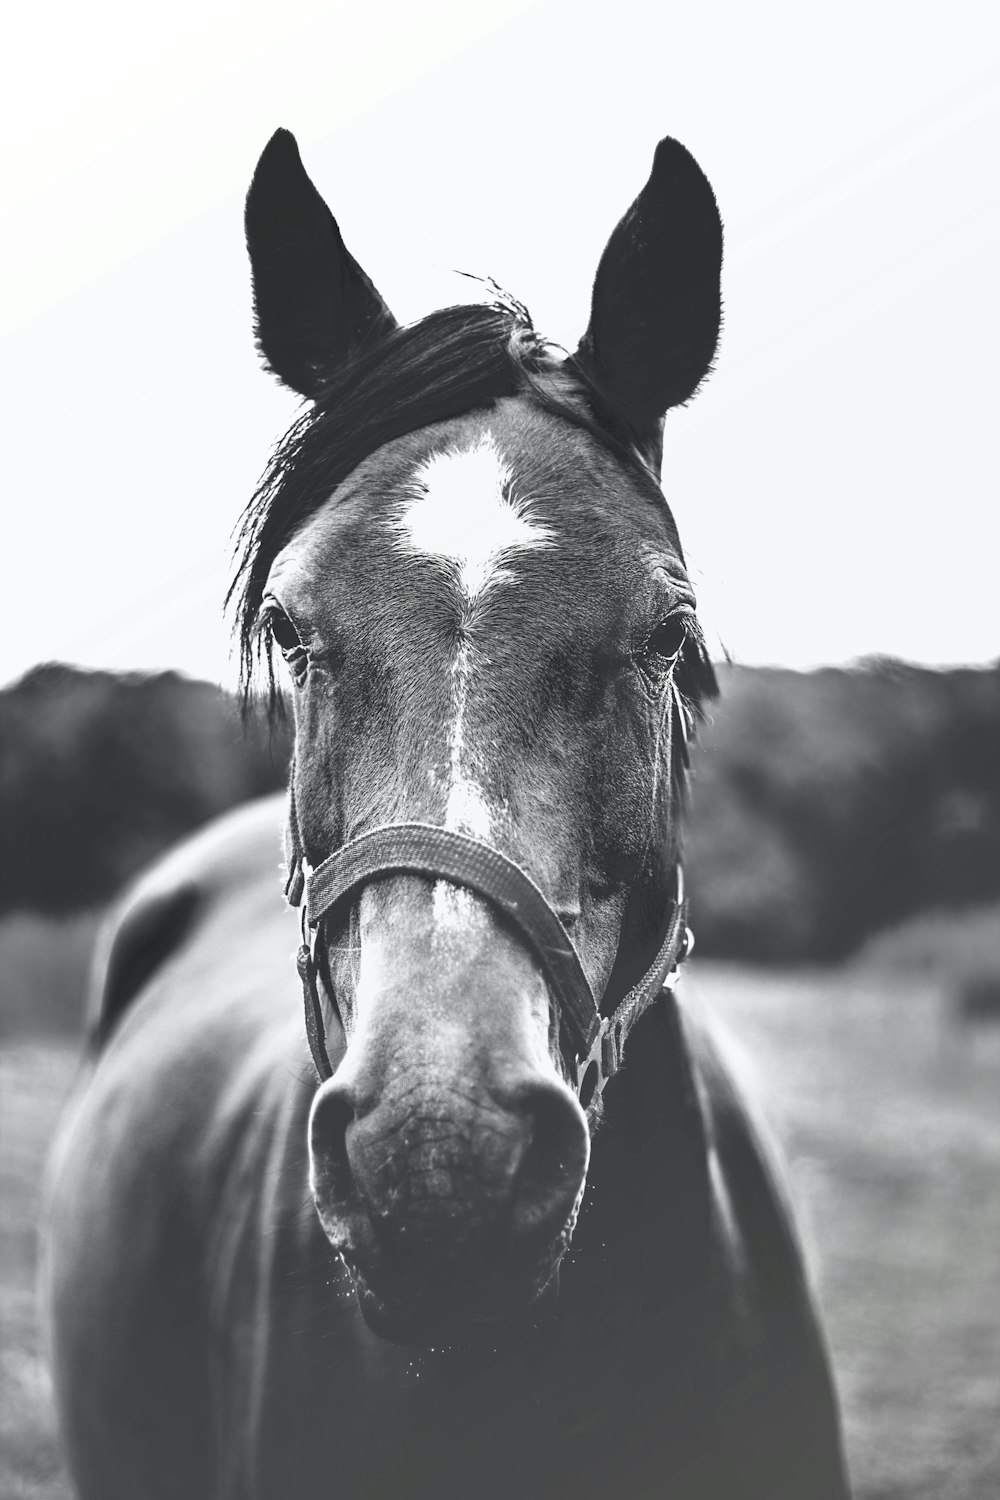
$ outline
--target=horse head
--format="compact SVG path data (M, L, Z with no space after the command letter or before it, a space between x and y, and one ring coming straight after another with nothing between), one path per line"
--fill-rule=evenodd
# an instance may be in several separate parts
M279 130L261 157L246 204L259 345L268 367L312 403L279 448L247 515L239 604L245 668L259 649L285 658L296 729L287 848L294 878L375 829L406 824L451 831L492 849L526 873L545 897L605 1014L646 968L661 939L678 857L677 808L691 717L713 684L675 525L657 482L665 411L692 396L710 367L719 331L721 227L711 187L684 147L661 141L648 182L613 234L597 270L589 328L570 357L542 341L518 303L449 308L402 329L344 245L337 224L303 170L293 137ZM370 1325L389 1337L428 1343L524 1314L552 1282L580 1208L601 1100L577 1097L578 1064L546 965L502 905L460 879L393 867L360 883L316 925L315 957L335 1062L311 1104L309 1143L313 1197L325 1235L353 1272Z

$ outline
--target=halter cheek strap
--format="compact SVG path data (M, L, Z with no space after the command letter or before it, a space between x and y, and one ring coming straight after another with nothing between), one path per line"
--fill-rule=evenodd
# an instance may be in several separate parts
M634 1025L661 993L675 987L681 963L692 948L680 865L675 869L675 892L663 941L650 967L609 1016L602 1016L569 934L546 898L524 870L498 850L472 837L433 825L414 823L378 826L334 852L315 869L310 868L299 845L296 825L285 893L291 905L301 907L303 940L296 961L303 988L306 1030L314 1063L320 1080L333 1076L326 1045L315 944L323 920L370 881L390 874L413 873L432 879L445 879L476 892L502 912L536 956L555 997L569 1053L574 1061L576 1089L585 1107L593 1102L620 1066L625 1041Z

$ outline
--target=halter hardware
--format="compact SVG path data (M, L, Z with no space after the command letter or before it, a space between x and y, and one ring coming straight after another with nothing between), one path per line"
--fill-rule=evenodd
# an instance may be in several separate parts
M285 892L289 904L300 907L302 938L296 962L303 989L306 1030L314 1065L321 1081L333 1075L326 1047L316 943L323 922L339 904L370 881L388 874L412 873L470 888L497 908L508 918L535 954L558 1003L558 1011L575 1068L575 1088L585 1108L593 1104L620 1067L625 1041L636 1022L660 995L675 988L683 961L692 949L681 866L675 866L675 890L664 938L651 965L609 1016L602 1016L570 935L539 888L523 869L494 847L469 836L434 825L407 822L373 828L334 852L315 868L308 865L296 835Z

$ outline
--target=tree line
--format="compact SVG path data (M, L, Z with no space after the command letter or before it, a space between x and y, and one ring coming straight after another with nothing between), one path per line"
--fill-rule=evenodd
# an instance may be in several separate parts
M693 757L685 858L700 951L718 956L771 961L824 961L846 956L870 934L917 911L982 903L1000 897L1000 666L935 671L888 661L870 661L857 668L811 672L722 666L720 701L711 705ZM290 751L287 730L271 730L259 716L242 723L233 701L219 690L176 674L120 675L46 664L0 693L0 913L24 909L61 914L101 904L161 850L217 813L284 784Z

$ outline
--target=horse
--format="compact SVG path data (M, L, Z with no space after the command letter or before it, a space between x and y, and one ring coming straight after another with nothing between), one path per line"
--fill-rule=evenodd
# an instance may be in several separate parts
M843 1500L849 1489L828 1350L782 1179L710 1026L676 991L689 940L680 853L690 737L716 687L675 523L658 481L666 412L691 399L711 368L719 335L722 226L713 190L687 149L668 137L598 263L588 328L572 355L541 338L522 304L502 292L398 326L304 169L293 135L278 130L259 159L245 208L258 345L267 369L306 400L244 515L233 591L246 695L263 679L272 710L289 701L295 735L288 796L240 808L169 853L124 895L102 943L89 1062L55 1147L48 1196L44 1274L54 1383L67 1459L82 1500L450 1500L671 1496L675 1500Z

